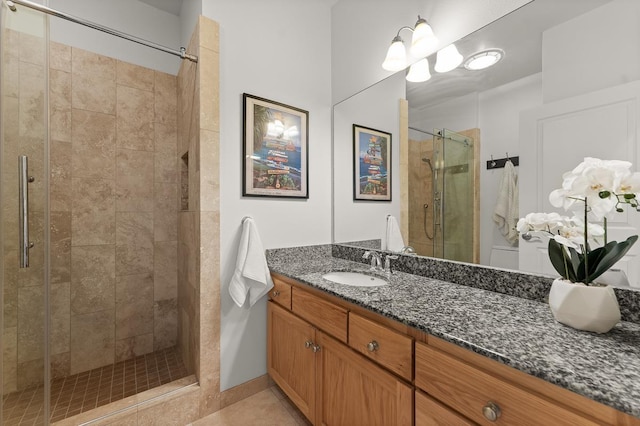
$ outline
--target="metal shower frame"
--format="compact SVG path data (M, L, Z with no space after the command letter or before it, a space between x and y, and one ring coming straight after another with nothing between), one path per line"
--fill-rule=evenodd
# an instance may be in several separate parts
M45 13L72 22L112 35L158 50L189 60L193 62L198 62L198 57L187 53L185 47L181 47L177 50L113 29L72 15L68 14L28 0L5 0L6 4L9 9L14 12L17 10L15 5L19 5Z

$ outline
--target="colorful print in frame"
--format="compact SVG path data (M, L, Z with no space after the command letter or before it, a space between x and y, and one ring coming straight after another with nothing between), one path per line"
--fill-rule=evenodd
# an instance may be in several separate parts
M299 198L308 198L308 111L277 102L254 96L244 93L243 98L243 196L257 196Z
M354 155L354 200L381 201L391 201L391 143L392 135L386 132L354 124L353 129Z

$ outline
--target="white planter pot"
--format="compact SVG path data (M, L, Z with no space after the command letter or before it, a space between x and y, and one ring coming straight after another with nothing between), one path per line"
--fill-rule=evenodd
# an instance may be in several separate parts
M602 333L607 332L619 322L621 318L618 302L612 287L608 286L587 286L581 283L574 283L561 279L555 279L552 285L549 297L549 304L555 319L561 323L580 330Z

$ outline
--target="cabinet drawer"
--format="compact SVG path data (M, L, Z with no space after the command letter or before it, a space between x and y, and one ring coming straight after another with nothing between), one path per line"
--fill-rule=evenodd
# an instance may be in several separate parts
M391 371L409 381L412 379L412 338L391 330L379 324L354 313L349 313L349 346L375 361Z
M292 288L292 310L298 315L317 327L323 330L337 339L347 343L347 313L346 309L342 308L298 288Z
M274 287L269 293L269 297L275 302L289 310L291 310L291 286L288 284L276 278L273 278Z
M443 426L447 425L466 426L473 426L476 424L461 416L444 405L419 391L415 391L415 426Z
M485 425L527 425L531 424L550 425L596 425L592 421L533 393L488 374L445 353L421 343L416 343L415 354L415 385L475 422ZM489 421L482 412L486 408L490 412L490 402L499 408L500 414L496 421Z

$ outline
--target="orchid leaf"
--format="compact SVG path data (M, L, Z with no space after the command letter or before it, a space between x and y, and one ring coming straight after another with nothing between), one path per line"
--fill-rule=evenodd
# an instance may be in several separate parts
M612 242L615 243L610 249L608 249L606 254L599 262L594 272L590 276L591 281L594 280L613 266L625 255L637 240L639 236L635 235L630 237L626 240L620 243ZM608 243L606 247L612 243Z
M606 255L617 243L615 242L611 242L606 245L598 248L588 253L587 257L589 268L589 276L591 282L592 280L592 276L595 272L599 264ZM580 261L576 268L577 274L577 278L578 282L586 282L585 267L584 268L585 259L582 255Z
M562 277L571 281L574 282L576 277L575 270L573 266L572 259L567 255L563 245L562 245L553 239L549 239L548 250L549 257L554 268Z
M580 264L582 259L582 257L574 248L570 247L569 246L569 251L571 255L571 262L574 272L578 270Z

